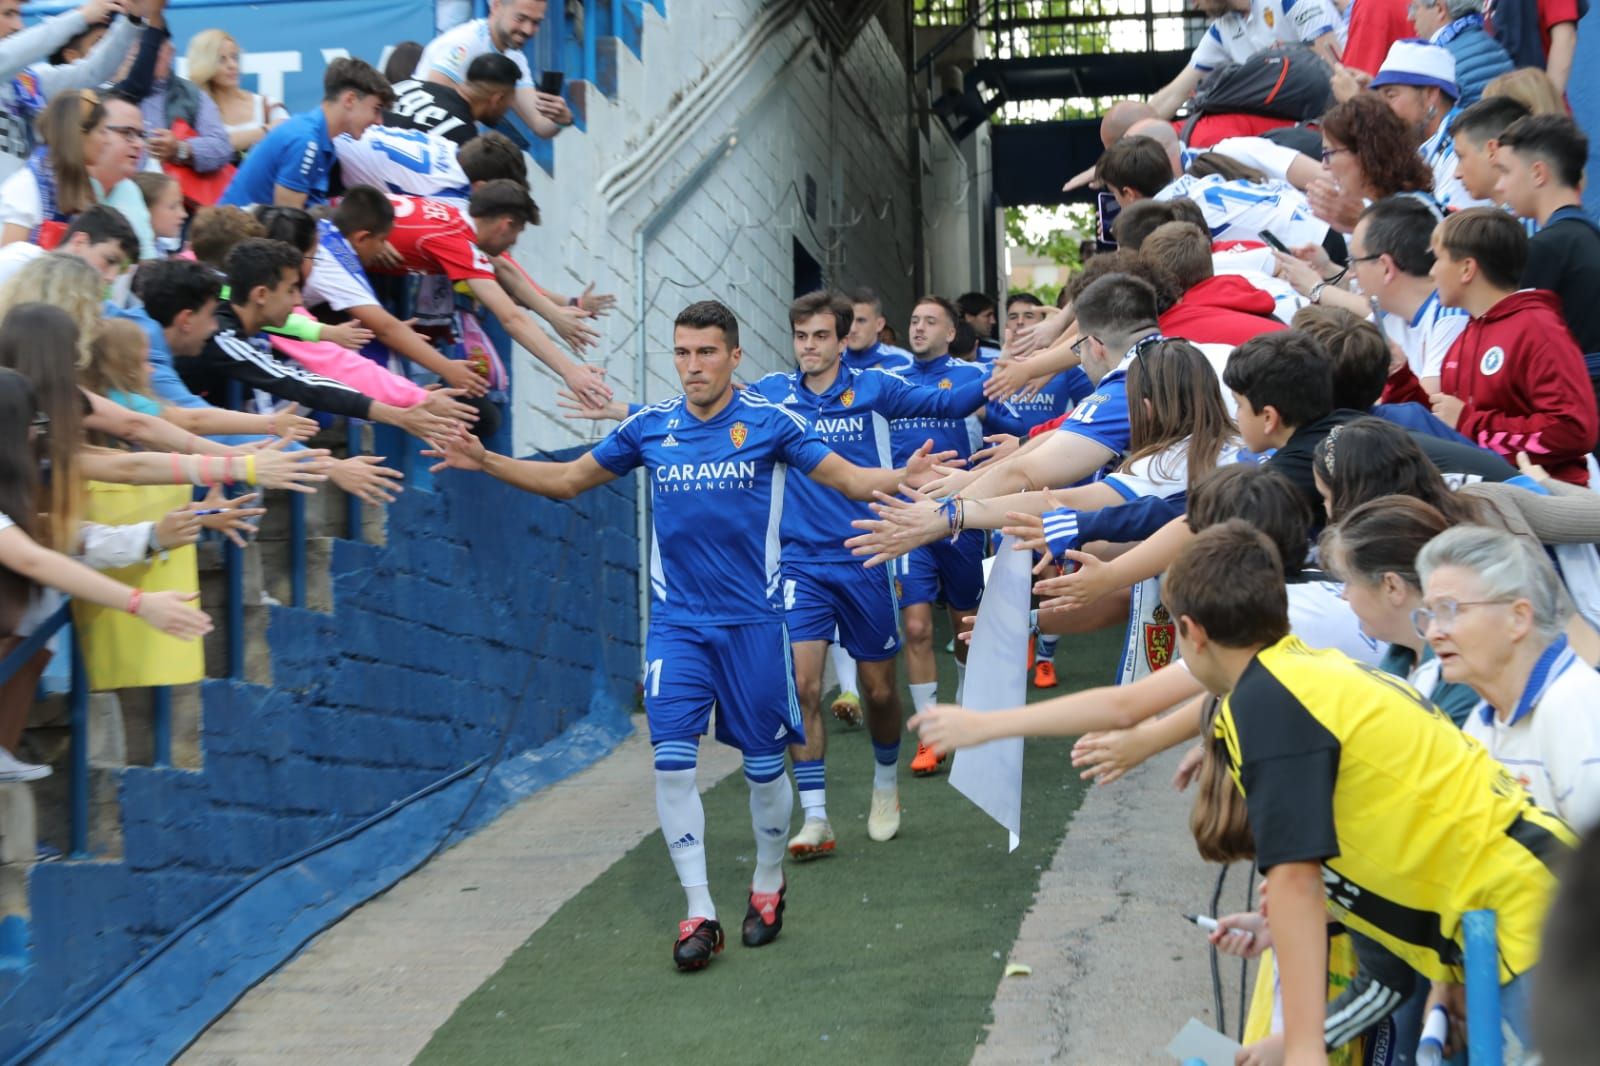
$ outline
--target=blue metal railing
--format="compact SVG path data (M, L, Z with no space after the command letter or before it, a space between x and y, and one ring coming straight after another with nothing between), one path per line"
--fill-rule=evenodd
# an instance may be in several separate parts
M1500 993L1500 966L1496 932L1496 916L1494 910L1476 910L1463 915L1465 950L1465 983L1468 1032L1468 1061L1475 1066L1482 1064L1500 1064L1503 1060L1503 1044Z
M73 858L87 857L88 789L88 687L83 659L77 638L71 642L71 686L69 690L69 715L71 736L70 827L70 852ZM10 680L24 664L36 654L59 632L72 626L71 602L66 602L0 662L0 684Z

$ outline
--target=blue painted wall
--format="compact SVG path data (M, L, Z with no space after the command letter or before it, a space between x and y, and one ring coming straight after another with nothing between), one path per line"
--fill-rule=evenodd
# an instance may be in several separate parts
M1588 14L1581 20L1574 69L1568 89L1568 98L1577 121L1590 138L1590 155L1585 192L1585 205L1591 214L1600 214L1600 195L1595 188L1596 176L1600 174L1600 77L1594 73L1600 70L1600 5L1592 5Z
M120 780L126 854L122 861L43 864L32 870L26 955L0 955L0 1062L7 1059L197 913L265 868L351 827L483 756L493 756L511 718L505 765L481 797L469 827L528 791L600 754L627 729L626 712L634 703L639 660L634 480L625 478L567 505L543 501L478 475L449 473L430 492L414 487L389 508L388 547L336 541L333 563L333 614L274 607L270 627L273 687L214 680L203 685L202 771L129 768ZM191 1006L158 1000L194 995L239 957L292 951L302 930L261 919L284 900L255 900L258 908L182 945L191 971L208 966L191 992L155 981L128 1011L124 994L115 1011L133 1028ZM476 786L469 778L405 815L407 839L436 840L449 828ZM563 750L564 735L588 738L577 753Z

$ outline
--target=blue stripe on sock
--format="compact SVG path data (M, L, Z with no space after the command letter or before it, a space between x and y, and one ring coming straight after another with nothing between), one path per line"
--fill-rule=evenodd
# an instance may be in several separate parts
M787 758L783 751L759 755L745 753L743 761L745 774L752 782L763 783L774 780L783 775Z
M653 745L654 752L653 761L655 769L667 771L693 769L697 766L698 744L696 740L672 740L659 742Z
M897 763L900 746L899 742L887 746L881 745L874 741L872 747L876 762L881 765L892 765Z
M794 777L800 791L816 790L825 788L825 765L823 760L794 761L793 768Z

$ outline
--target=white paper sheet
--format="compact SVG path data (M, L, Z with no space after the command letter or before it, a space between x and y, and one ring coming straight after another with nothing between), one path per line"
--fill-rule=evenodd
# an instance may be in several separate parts
M1167 1052L1180 1062L1189 1063L1198 1060L1208 1066L1232 1066L1241 1045L1196 1019L1191 1018L1167 1047Z
M1026 702L1028 626L1030 604L1032 553L1013 551L1014 538L1006 537L996 552L978 613L968 659L964 703L970 710L989 711L1016 707ZM949 783L1007 829L1011 851L1020 843L1023 739L1008 738L956 752L949 776Z

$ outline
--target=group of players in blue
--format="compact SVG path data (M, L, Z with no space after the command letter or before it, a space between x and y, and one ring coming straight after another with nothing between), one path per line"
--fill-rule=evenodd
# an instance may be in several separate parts
M943 601L959 630L981 596L985 534L977 530L912 551L894 570L864 567L845 544L873 500L936 480L941 464L963 462L981 449L984 432L1022 434L1094 391L1084 374L1059 384L1046 404L995 404L984 399L988 367L949 355L961 313L940 296L918 300L909 323L910 353L879 341L884 322L878 297L863 289L850 297L821 291L798 298L790 307L796 369L739 386L739 326L731 310L714 300L692 304L676 317L672 351L683 394L649 406L581 410L583 416L621 418L621 424L591 451L569 463L516 460L487 451L471 436L443 442L433 454L443 467L481 471L530 492L563 500L643 467L651 487L653 530L644 698L652 745L658 818L687 903L672 951L680 970L702 969L723 949L724 935L708 885L704 813L695 781L699 740L714 719L717 738L742 752L757 851L741 941L752 948L774 941L782 927L786 892L782 860L827 855L837 846L825 806L825 733L821 699L825 660L834 641L853 659L875 760L867 832L872 841L890 841L900 829L898 774L903 717L894 664L904 639L912 700L919 711L934 703L933 605ZM791 841L793 801L785 760L791 758L805 821ZM933 751L919 751L912 770L932 773L940 763Z

